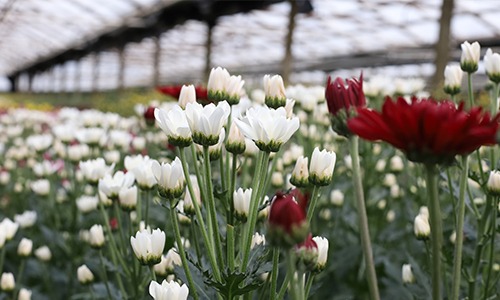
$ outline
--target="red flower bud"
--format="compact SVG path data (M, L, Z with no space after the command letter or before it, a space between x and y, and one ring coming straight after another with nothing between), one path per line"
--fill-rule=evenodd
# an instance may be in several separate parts
M144 115L145 120L147 125L152 126L155 124L155 118L154 114L155 108L154 106L149 106L144 112L143 117Z
M305 240L299 244L295 246L295 251L300 262L305 268L309 270L313 270L316 266L317 261L318 257L318 247L316 243L313 239L310 232Z
M309 232L309 226L306 217L306 212L305 207L307 204L306 198L298 190L294 190L287 194L279 192L276 195L271 205L268 222L268 240L274 245L288 248L301 242L304 240ZM295 194L300 202L297 204Z

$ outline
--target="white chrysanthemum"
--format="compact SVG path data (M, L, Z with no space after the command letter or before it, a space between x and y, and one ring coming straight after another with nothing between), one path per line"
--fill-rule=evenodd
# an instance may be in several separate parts
M327 185L331 182L336 161L336 153L332 151L322 150L321 152L317 146L313 152L309 169L309 181L313 184L322 186Z
M153 161L152 166L151 164L152 171L157 181L159 188L159 192L161 196L170 199L180 197L182 194L184 187L185 180L181 162L177 156L172 163L163 163L160 165L157 161Z
M404 283L406 283L410 284L415 282L415 278L413 274L412 268L410 264L403 264L402 269L402 279Z
M196 102L196 91L194 85L183 85L180 92L178 100L178 105L184 110L187 104L188 103L192 103ZM155 118L156 116L156 111L155 113Z
M145 230L136 232L136 235L131 237L130 240L133 250L136 256L142 264L147 265L153 265L159 263L164 249L165 243L165 233L159 229L156 229L151 232Z
M318 236L314 236L313 239L317 246L318 252L318 256L317 260L316 267L319 270L323 270L326 265L327 259L328 257L329 243L328 239Z
M102 225L98 224L95 224L90 228L89 233L89 244L94 248L100 248L104 245L105 241L104 233Z
M467 41L465 41L465 42L461 44L462 53L460 63L461 61L461 67L463 71L470 73L474 73L478 68L478 64L480 57L480 46L478 42L477 41L471 44Z
M189 289L184 283L181 287L176 281L172 281L168 282L168 281L164 279L161 285L155 281L151 281L149 288L149 293L153 299L158 300L186 300L189 293Z
M300 125L299 119L296 117L290 119L286 117L286 110L282 107L275 109L262 106L257 106L248 110L245 117L240 120L236 119L235 122L243 134L248 138L254 141L258 148L263 151L273 152L277 152L282 144L286 143L290 138L298 129Z
M298 187L304 187L308 185L309 183L308 159L307 157L301 156L297 159L297 160L294 168L291 175L290 182L292 184Z
M79 168L83 175L84 179L90 183L95 184L106 175L110 174L114 168L114 164L108 166L103 158L96 158L98 159L84 161L79 163Z
M486 71L486 73L491 81L498 83L500 82L500 54L497 53L493 53L491 49L488 49L484 57L484 64Z
M213 145L217 143L223 127L227 122L230 111L230 105L225 101L221 101L217 105L211 104L204 106L198 103L190 103L186 105L186 109L185 111L187 120L192 133L192 138L195 143L205 146Z
M105 175L104 178L100 179L98 185L99 190L103 193L109 198L113 199L117 199L121 189L128 188L132 186L135 180L134 174L130 172L126 173L119 171L112 176L108 174Z
M172 145L178 146L185 147L191 144L192 139L191 135L192 135L189 123L184 110L180 106L176 105L167 111L161 108L156 108L154 112L155 118L159 126L166 135ZM186 106L190 106L188 104L193 104L196 102L189 102Z
M244 220L247 218L249 211L251 195L252 195L252 189L250 188L245 190L241 188L240 188L233 192L233 203L236 214L236 215Z
M16 214L14 217L14 221L22 228L28 228L34 225L37 219L37 215L36 211L25 211L21 214Z

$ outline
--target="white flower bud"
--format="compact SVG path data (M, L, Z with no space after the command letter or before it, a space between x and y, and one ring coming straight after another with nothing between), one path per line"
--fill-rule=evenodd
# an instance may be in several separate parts
M257 232L252 236L251 247L251 249L258 245L264 245L266 244L266 240L264 235L262 235Z
M488 49L485 55L484 60L484 64L486 71L486 73L491 81L496 83L500 83L500 54L496 53L493 53L491 49Z
M18 295L18 300L30 300L32 295L32 291L25 288L21 288Z
M329 243L328 239L318 236L314 236L313 239L317 246L318 252L318 254L316 266L316 270L319 271L323 270L325 268L328 256Z
M430 225L428 219L425 215L420 214L418 215L417 215L414 221L414 233L417 238L418 239L425 240L429 238L430 232L431 230Z
M84 264L77 268L77 277L80 283L83 284L88 284L94 281L94 276L91 270Z
M51 260L52 256L52 254L48 246L41 246L34 251L35 256L41 261L42 261L46 262Z
M324 186L330 184L332 180L333 176L334 169L336 161L336 156L335 152L331 151L324 150L320 151L316 146L311 157L311 162L309 168L309 180L312 184L320 186Z
M404 166L403 160L402 160L401 156L396 156L398 155L394 156L390 159L390 170L394 172L400 172L403 170Z
M330 202L334 205L339 207L343 205L344 201L344 193L341 191L337 189L333 190L332 190L330 194Z
M496 170L494 170L490 172L489 178L487 184L487 188L489 192L493 195L498 196L500 196L500 171Z
M2 291L9 292L14 290L15 286L15 279L13 274L11 273L2 273L0 280L0 288Z
M185 109L185 108L188 103L192 103L196 102L196 91L194 85L183 85L180 92L178 102L179 106L183 109Z
M292 184L298 187L304 187L308 185L309 183L308 157L300 156L297 160L294 168L291 175L290 182Z
M478 64L480 57L480 46L477 41L471 44L467 41L461 44L462 51L461 58L461 67L463 71L468 73L472 73L476 72L478 68Z
M100 248L104 245L105 241L104 233L102 225L96 224L90 228L89 233L89 244L94 248Z
M414 283L415 282L415 278L413 273L412 268L410 264L404 264L402 267L402 277L403 283L410 284Z
M447 94L454 95L459 93L461 88L462 80L463 76L463 72L460 66L456 65L449 65L445 67L444 75L445 79L444 86L444 90Z
M23 257L27 257L31 255L33 244L32 240L25 238L23 238L20 242L18 246L17 252L19 256Z

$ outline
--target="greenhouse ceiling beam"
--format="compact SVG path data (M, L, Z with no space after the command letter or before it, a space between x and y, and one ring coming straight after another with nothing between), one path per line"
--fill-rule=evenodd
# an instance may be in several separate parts
M154 37L188 20L198 20L208 22L206 23L216 22L216 19L222 16L251 11L255 9L264 8L272 4L285 1L283 0L228 1L222 0L184 0L167 5L158 10L145 15L139 18L132 24L127 24L119 28L116 28L78 46L67 49L59 53L50 55L42 58L31 64L22 67L10 73L8 76L12 78L18 77L22 73L34 74L48 70L55 65L62 64L68 61L78 60L92 53L112 49L123 48L127 43L139 42L148 37Z

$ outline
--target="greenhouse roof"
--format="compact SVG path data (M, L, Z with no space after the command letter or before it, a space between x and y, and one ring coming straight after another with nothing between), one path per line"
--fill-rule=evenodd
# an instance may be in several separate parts
M126 65L123 83L127 86L149 86L153 75L154 36L160 34L161 50L160 63L161 83L197 81L203 79L207 12L210 5L219 4L212 11L217 19L213 32L212 64L227 67L231 73L256 74L279 71L284 52L284 42L288 23L289 3L277 1L233 1L201 0L183 1L161 0L0 0L0 76L22 74L27 71L36 72L55 66L54 74L42 73L34 78L34 88L42 90L56 78L68 77L59 90L71 90L76 86L74 77L80 79L79 88L87 91L91 87L93 52L99 52L99 89L116 89L119 64L117 48L125 46L124 54ZM432 62L434 55L432 45L437 41L441 4L441 0L311 0L313 12L296 16L293 50L296 71L324 71L405 64L422 64ZM498 46L500 39L500 7L497 0L456 0L452 26L452 40L458 52L458 45L465 40L480 40L483 46ZM271 2L275 3L264 9L255 9ZM253 6L248 3L260 3Z

